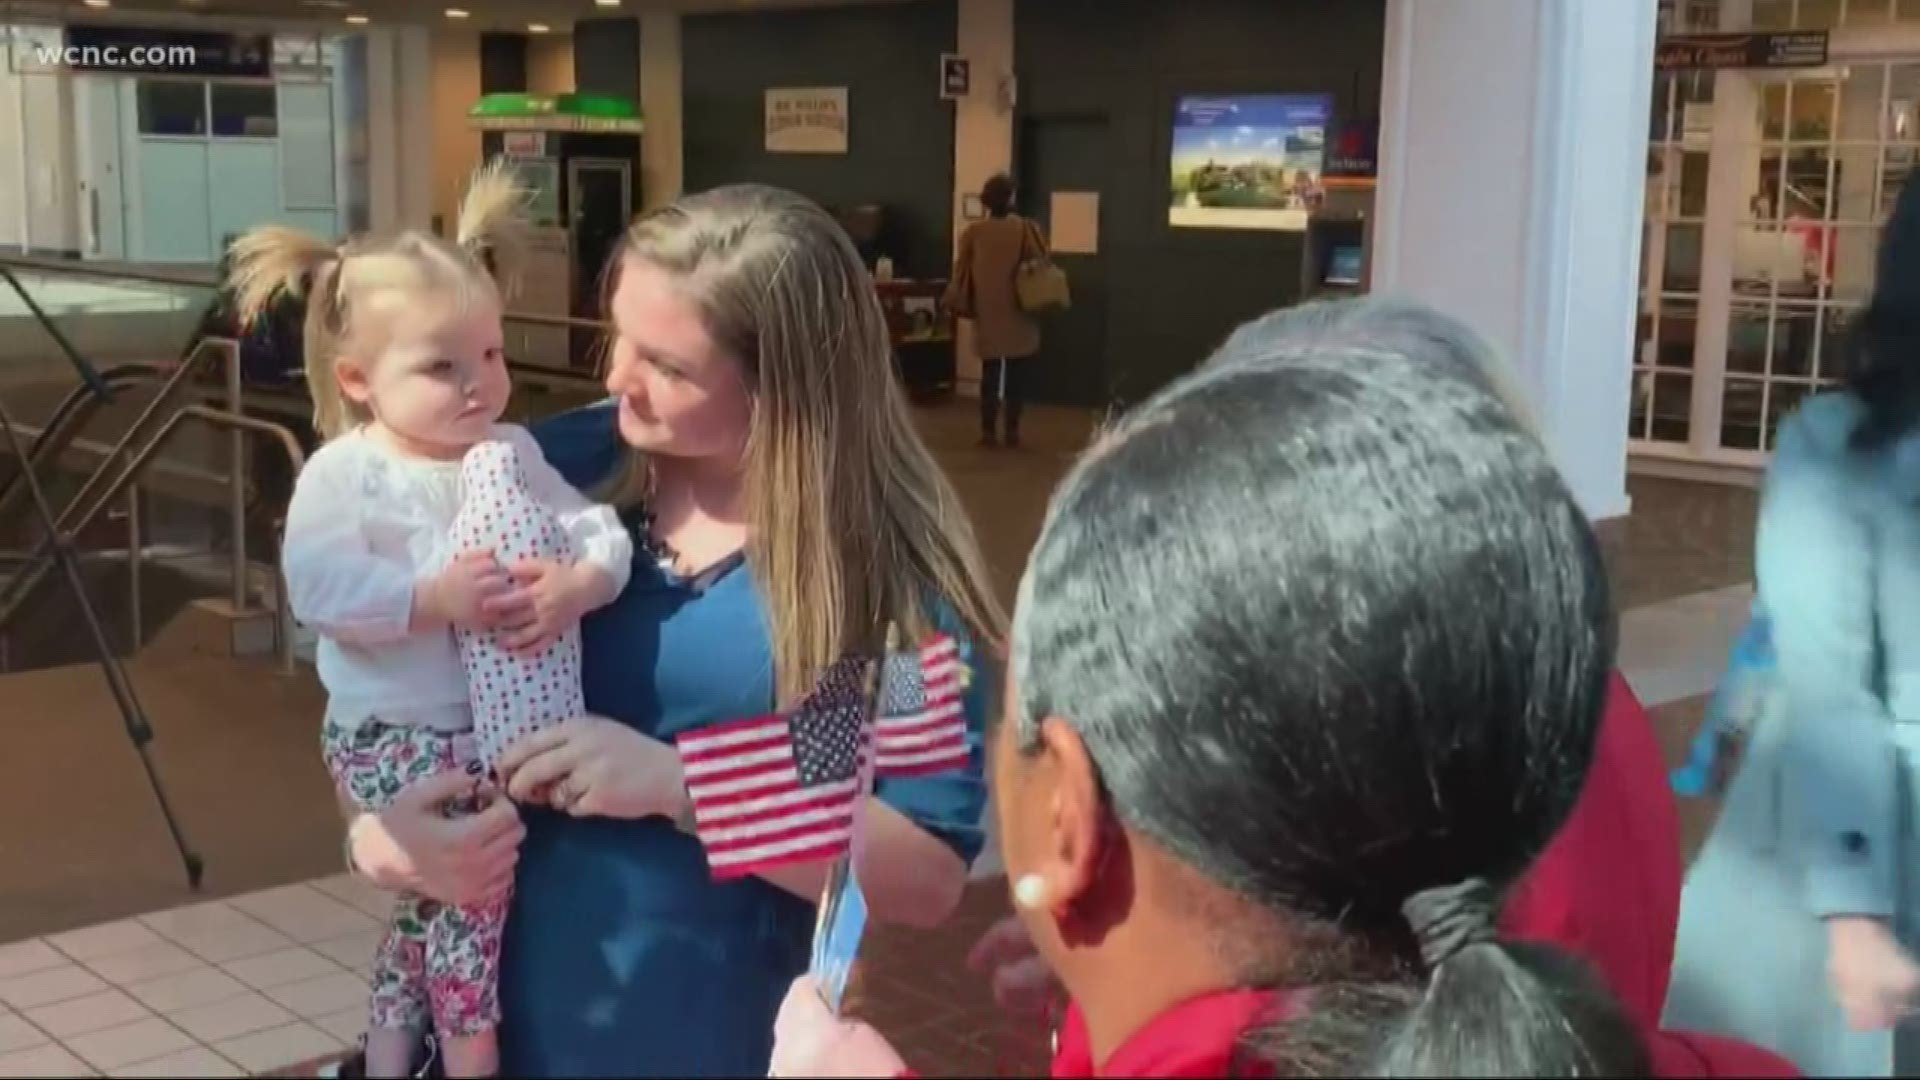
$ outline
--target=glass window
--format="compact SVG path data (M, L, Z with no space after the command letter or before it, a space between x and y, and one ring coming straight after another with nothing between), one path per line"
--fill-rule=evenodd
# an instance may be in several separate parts
M1700 290L1702 243L1702 226L1695 224L1673 224L1666 230L1662 290L1670 292L1692 293Z
M1728 377L1723 386L1720 444L1723 448L1745 450L1759 450L1761 443L1761 430L1766 384L1765 380Z
M143 79L138 82L137 95L139 132L144 135L203 136L207 133L206 84L198 81Z
M219 137L272 138L278 134L276 87L270 84L234 83L212 83L211 91L212 133Z
M1685 442L1689 440L1693 376L1686 373L1663 372L1655 372L1652 379L1652 394L1649 406L1649 435L1654 441Z
M1836 93L1835 84L1827 81L1801 81L1795 83L1792 94L1790 139L1797 141L1826 142L1832 135Z
M1819 309L1811 305L1797 304L1780 304L1773 313L1772 349L1768 375L1806 378L1812 375L1818 338Z
M1693 366L1698 307L1692 300L1667 299L1663 304L1660 312L1652 358L1653 364L1664 369L1686 370Z

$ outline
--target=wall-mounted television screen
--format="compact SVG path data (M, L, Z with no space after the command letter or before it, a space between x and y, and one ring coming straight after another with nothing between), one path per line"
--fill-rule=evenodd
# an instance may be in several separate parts
M1171 154L1170 225L1178 227L1305 231L1309 215L1323 200L1322 181L1333 102L1327 94L1183 95L1176 101Z

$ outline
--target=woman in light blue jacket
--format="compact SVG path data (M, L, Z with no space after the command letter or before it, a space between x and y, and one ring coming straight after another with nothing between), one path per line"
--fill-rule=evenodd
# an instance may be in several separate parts
M1920 935L1920 584L1920 183L1908 182L1883 236L1876 290L1848 359L1845 389L1812 398L1780 428L1761 506L1756 552L1756 582L1777 657L1771 702L1752 731L1714 831L1687 877L1667 1025L1735 1035L1775 1049L1810 1075L1920 1076L1920 1026L1907 1022L1920 998L1920 971L1912 957Z

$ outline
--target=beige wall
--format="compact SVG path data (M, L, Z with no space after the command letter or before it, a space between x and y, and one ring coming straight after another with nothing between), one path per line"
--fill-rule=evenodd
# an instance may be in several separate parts
M642 197L644 206L650 209L669 202L680 194L684 183L682 110L683 106L680 16L672 12L647 12L641 16L640 105L645 127L641 143Z
M1002 97L1002 82L1014 73L1014 0L959 0L956 51L971 62L970 96L955 103L954 172L953 210L955 243L967 223L964 214L965 196L978 193L987 179L1000 172L1012 170L1014 141L1013 114ZM971 339L971 324L962 322L956 347L956 375L963 392L976 393L981 365Z
M573 44L571 35L551 34L530 35L528 53L528 91L537 94L558 94L575 90L573 59Z
M466 113L480 97L479 35L476 31L441 29L434 33L432 43L432 163L433 213L440 217L449 233L453 228L466 179L481 161L481 135L467 126Z

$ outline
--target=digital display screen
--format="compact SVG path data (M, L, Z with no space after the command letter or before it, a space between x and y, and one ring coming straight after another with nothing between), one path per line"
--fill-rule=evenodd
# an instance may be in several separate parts
M1333 97L1323 94L1248 94L1244 95L1189 95L1178 98L1173 121L1169 221L1175 227L1305 231L1309 217L1325 198L1321 180L1326 166L1328 129L1333 111Z

